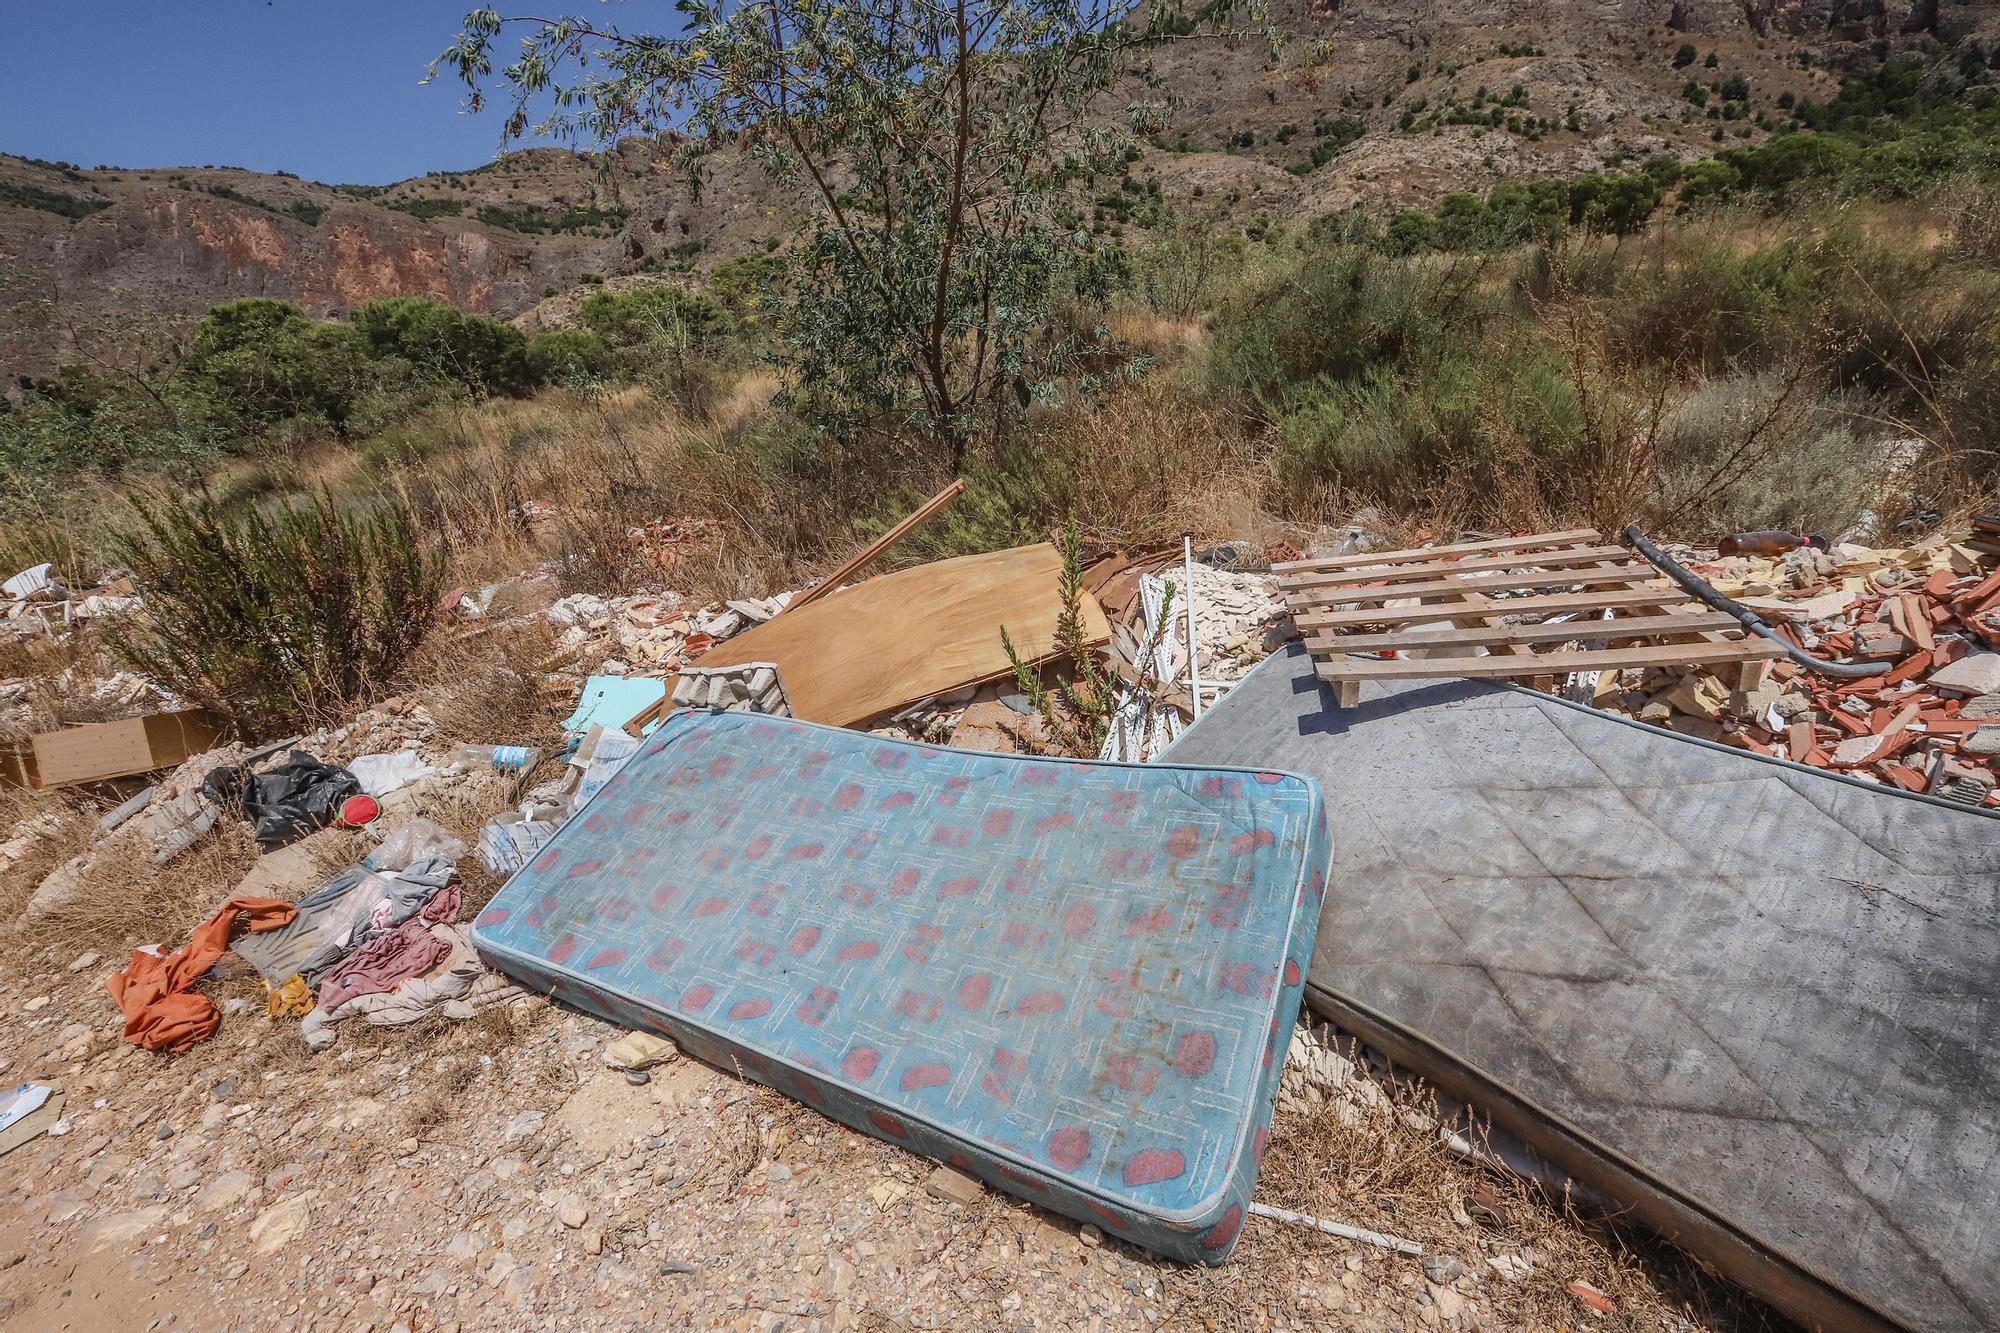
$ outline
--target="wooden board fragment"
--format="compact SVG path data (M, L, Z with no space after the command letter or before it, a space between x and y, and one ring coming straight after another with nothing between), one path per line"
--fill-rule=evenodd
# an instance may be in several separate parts
M1659 664L1704 665L1783 657L1785 650L1760 637L1720 643L1657 644L1613 649L1565 651L1536 655L1526 660L1507 656L1473 656L1449 658L1373 660L1357 658L1321 660L1318 674L1329 681L1368 679L1419 679L1449 677L1494 678L1519 677L1531 671L1550 674L1594 670L1615 670Z
M15 764L11 770L33 786L43 789L138 774L174 766L215 745L222 729L216 717L197 709L91 724L38 734L32 738L28 765Z
M1412 561L1427 561L1448 555L1530 550L1580 541L1597 542L1603 539L1597 530L1587 528L1567 531L1382 552L1357 553L1339 556L1311 558L1273 564L1272 572L1281 577L1300 571L1337 569L1370 565L1390 565Z
M1666 586L1655 588L1621 588L1507 598L1501 604L1507 617L1579 611L1667 607L1693 604L1693 599L1677 587ZM1337 611L1299 611L1293 619L1305 631L1361 626L1389 625L1438 620L1475 621L1490 613L1458 603L1435 602L1399 607L1367 607Z
M1624 640L1669 634L1684 634L1699 631L1742 631L1736 618L1720 612L1567 621L1551 623L1509 624L1497 620L1499 616L1511 614L1509 602L1488 602L1483 608L1495 623L1453 629L1342 635L1314 632L1306 635L1306 647L1315 652L1339 653L1397 651L1447 647L1492 647L1533 643L1559 643L1574 640Z
M1536 567L1555 568L1580 565L1606 565L1611 558L1625 558L1628 553L1620 546L1585 546L1572 549L1484 557L1472 556L1455 559L1328 571L1303 572L1285 578L1285 586L1303 591L1373 584L1394 584L1448 575Z
M1370 587L1348 587L1329 589L1295 589L1280 581L1288 604L1297 607L1322 607L1381 601L1417 596L1456 596L1468 592L1510 591L1530 588L1614 585L1643 582L1660 576L1652 567L1638 562L1607 567L1507 573L1474 579L1448 575L1426 581Z
M1055 625L1062 608L1056 590L1062 555L1050 544L1039 545L930 563L876 577L785 613L718 644L697 660L702 668L765 661L777 663L795 714L808 721L851 727L949 690L1005 677L1012 671L999 639L1003 625L1024 657L1040 661L1053 655ZM1108 642L1110 629L1094 598L1084 596L1081 607L1085 638L1094 645Z

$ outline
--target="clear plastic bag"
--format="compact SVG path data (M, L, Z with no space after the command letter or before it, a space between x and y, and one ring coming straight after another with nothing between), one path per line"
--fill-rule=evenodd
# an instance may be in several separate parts
M455 862L468 850L465 842L428 819L418 817L407 822L388 835L364 861L370 868L380 871L399 871L419 860L436 856Z

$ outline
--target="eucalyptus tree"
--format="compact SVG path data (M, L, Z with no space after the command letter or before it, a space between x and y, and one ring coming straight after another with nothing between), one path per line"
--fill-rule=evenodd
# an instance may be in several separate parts
M776 285L775 335L792 402L823 422L908 415L959 461L981 414L1051 390L1082 341L1055 316L1064 297L1102 282L1112 267L1083 224L1092 180L1119 171L1136 138L1158 127L1167 108L1148 69L1148 54L1164 42L1228 30L1226 3L1192 9L1119 0L683 0L673 8L671 31L641 32L589 17L512 17L490 8L468 14L458 39L432 67L455 71L469 88L468 107L504 104L508 137L543 134L608 146L629 135L668 136L698 190L721 155L747 156L792 194L809 220L787 251L785 280Z

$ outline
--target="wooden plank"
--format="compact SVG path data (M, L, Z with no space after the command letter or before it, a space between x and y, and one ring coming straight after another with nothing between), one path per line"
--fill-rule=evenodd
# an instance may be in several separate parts
M1309 651L1331 653L1421 649L1457 646L1497 646L1515 644L1562 642L1579 639L1633 639L1658 635L1742 629L1734 617L1716 612L1693 614L1629 617L1609 620L1595 619L1536 624L1495 624L1431 631L1395 631L1359 635L1307 634L1305 641ZM1488 603L1488 607L1504 607L1504 603Z
M1371 564L1388 564L1414 560L1429 560L1453 554L1492 553L1513 550L1526 550L1542 546L1558 546L1579 541L1602 542L1602 536L1596 529L1581 529L1428 547L1312 558L1276 563L1270 567L1273 573L1281 576L1290 572L1342 569Z
M882 555L911 532L934 516L966 488L962 479L955 480L809 590L793 600L785 610L793 611L820 599L836 589L845 581Z
M1683 590L1671 588L1607 589L1490 600L1491 613L1509 618L1562 612L1671 606L1695 602ZM1302 611L1295 615L1295 623L1303 630L1342 628L1346 626L1383 625L1435 620L1462 621L1483 618L1483 613L1455 603L1432 602L1404 607L1381 607L1339 611Z
M1731 642L1649 645L1634 647L1539 654L1527 659L1499 656L1473 656L1452 658L1377 660L1352 658L1336 661L1320 660L1318 667L1319 678L1332 682L1374 679L1420 679L1446 677L1505 678L1535 674L1618 669L1654 665L1705 665L1783 656L1783 649L1759 637Z
M1539 566L1552 568L1603 563L1609 558L1627 557L1628 553L1622 546L1582 546L1574 549L1417 563L1385 567L1368 567L1321 573L1301 573L1280 577L1281 586L1289 591L1425 578L1438 575Z
M1456 595L1531 588L1630 583L1661 577L1650 564L1630 563L1598 569L1565 570L1511 574L1503 573L1477 579L1445 577L1433 581L1379 587L1334 589L1323 591L1286 592L1287 603L1296 607L1330 606L1351 603L1435 595Z
M1056 587L1062 555L1050 544L932 562L876 577L780 615L714 646L697 661L703 668L766 660L777 664L794 712L804 720L851 726L958 687L1006 677L1012 672L999 637L1003 625L1024 657L1052 657L1056 621L1062 610ZM1084 596L1081 605L1085 640L1096 645L1109 641L1109 627L1094 597Z

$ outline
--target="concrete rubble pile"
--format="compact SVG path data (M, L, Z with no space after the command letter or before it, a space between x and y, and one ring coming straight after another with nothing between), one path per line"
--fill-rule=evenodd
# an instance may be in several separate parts
M1827 551L1802 546L1777 559L1692 553L1684 563L1720 592L1757 611L1797 647L1826 661L1879 663L1880 673L1853 680L1823 675L1781 658L1748 687L1706 670L1644 670L1597 682L1596 705L1689 735L1883 784L1971 803L2000 805L2000 580L1984 542L1939 536L1905 548L1878 549L1843 543Z

